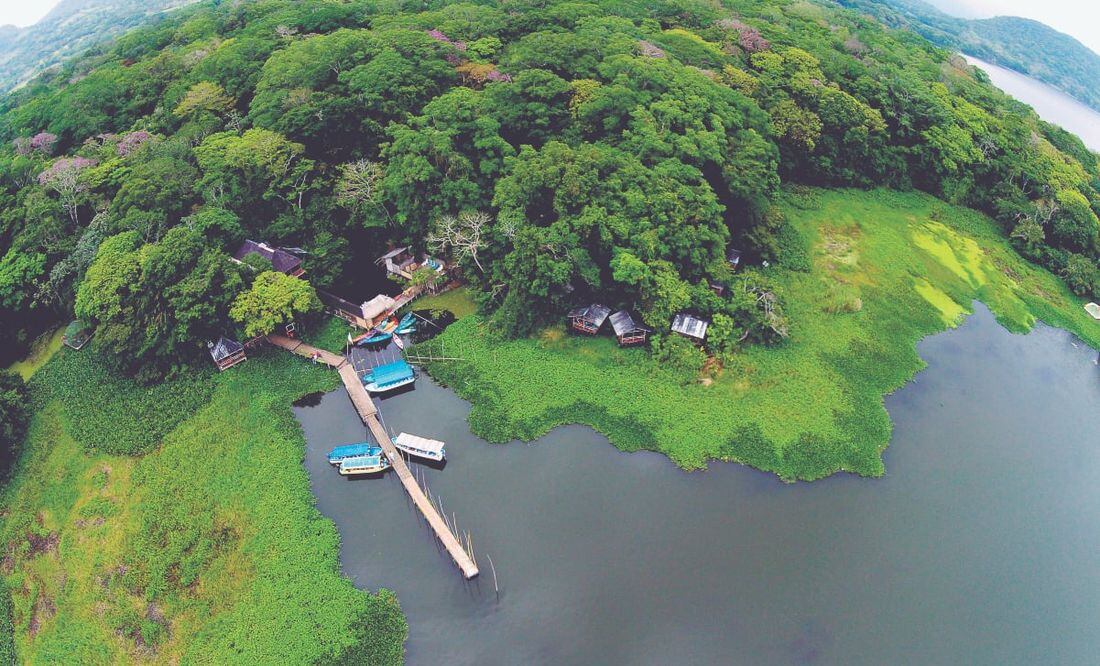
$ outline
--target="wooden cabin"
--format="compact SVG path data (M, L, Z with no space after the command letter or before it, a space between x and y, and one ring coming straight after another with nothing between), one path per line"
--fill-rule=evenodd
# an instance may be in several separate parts
M685 312L682 312L675 315L671 327L672 331L697 342L702 342L705 340L707 329L710 323L709 321Z
M591 335L597 334L599 330L610 314L610 308L601 304L595 303L587 306L575 308L568 313L568 317L572 328L580 332Z
M246 355L244 345L234 340L222 336L215 342L208 342L207 344L212 358L220 371L223 371L237 364L246 360Z
M384 264L388 273L407 279L412 279L413 273L423 267L427 267L439 274L444 274L447 270L444 262L424 254L418 257L405 246L391 250L377 259L375 264Z
M258 242L247 239L234 254L232 258L239 263L244 263L245 258L251 255L258 255L271 263L274 270L297 278L304 274L301 258L284 249L271 246L264 242Z
M631 313L626 310L621 310L609 316L610 322L618 342L621 346L625 346L645 343L652 330L638 323Z

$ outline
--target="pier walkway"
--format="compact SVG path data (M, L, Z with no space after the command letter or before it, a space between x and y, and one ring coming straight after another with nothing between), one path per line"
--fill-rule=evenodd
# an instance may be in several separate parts
M357 412L385 453L406 491L441 543L446 549L467 580L478 576L479 570L472 556L464 547L423 491L382 425L378 417L377 409L354 368L344 357L311 346L300 341L277 335L270 335L266 338L273 345L307 358L316 359L337 370Z

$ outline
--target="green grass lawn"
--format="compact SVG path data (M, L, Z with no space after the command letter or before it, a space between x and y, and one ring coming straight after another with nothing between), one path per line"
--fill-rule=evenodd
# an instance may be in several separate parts
M687 381L655 365L645 350L619 350L609 336L593 339L565 335L560 326L528 339L500 342L475 315L460 320L444 333L447 347L467 362L435 364L430 371L473 403L469 421L477 433L493 441L534 438L563 423L584 423L598 429L624 450L650 449L662 452L684 468L700 468L710 459L742 462L789 479L815 479L842 470L870 476L883 474L881 454L891 438L891 425L882 397L900 387L924 366L914 346L923 337L956 325L975 299L985 302L1010 331L1027 331L1039 320L1071 330L1100 347L1100 329L1058 279L1018 257L989 218L918 193L840 191L787 194L781 204L811 257L809 272L773 267L771 274L783 288L792 325L790 340L776 348L753 347L736 356L713 381Z
M467 287L460 287L435 295L420 296L410 305L411 309L439 309L451 311L456 317L461 318L475 313L477 307Z
M354 337L362 333L362 330L337 317L327 316L320 323L315 325L303 335L303 341L315 347L342 355L346 352L347 338L349 333Z
M11 592L15 641L20 661L42 663L114 663L144 661L171 663L312 663L341 660L351 663L398 663L402 658L406 624L393 593L364 594L339 573L337 530L316 509L303 466L303 436L290 411L290 400L309 392L335 388L336 374L278 352L255 356L224 373L202 373L156 386L145 401L163 406L165 424L151 428L152 413L139 402L133 413L117 408L144 390L97 369L93 354L65 351L32 380L36 406L24 455L3 496L4 580ZM123 445L112 446L112 432Z

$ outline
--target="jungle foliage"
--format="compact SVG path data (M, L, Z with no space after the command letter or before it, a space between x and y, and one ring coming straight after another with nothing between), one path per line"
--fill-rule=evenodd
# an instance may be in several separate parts
M73 309L97 328L92 345L115 368L151 381L204 360L206 339L249 326L228 316L234 300L251 288L257 272L228 262L227 255L246 237L304 249L306 277L317 288L339 283L363 257L397 242L451 256L475 289L482 312L509 336L522 336L559 317L568 306L591 299L639 310L646 322L665 330L670 314L684 308L720 321L712 352L781 341L791 323L780 284L757 270L734 276L724 258L728 248L744 250L744 265L805 266L773 201L781 181L836 186L915 188L992 214L1023 254L1060 274L1079 295L1096 295L1100 199L1097 158L1076 139L1000 93L959 59L911 33L895 32L856 12L802 0L730 1L723 5L693 0L484 3L431 2L416 11L371 0L261 1L199 4L133 31L0 100L0 315L19 324L3 329L0 349L17 350Z

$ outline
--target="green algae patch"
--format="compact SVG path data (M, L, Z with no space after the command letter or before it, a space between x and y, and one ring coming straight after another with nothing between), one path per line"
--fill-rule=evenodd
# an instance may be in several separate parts
M927 301L939 310L945 324L952 328L958 326L967 311L953 300L948 294L940 290L924 279L917 279L914 289Z
M881 454L890 441L892 425L882 402L885 395L903 386L924 364L915 350L918 340L956 325L972 301L981 299L1010 331L1027 331L1039 320L1073 331L1094 346L1100 346L1100 330L1058 278L1019 257L990 218L922 194L889 191L817 190L785 194L780 205L808 257L808 272L773 266L767 273L781 287L792 324L790 338L779 347L747 347L709 377L684 376L658 365L644 349L619 349L609 336L591 338L566 335L560 325L527 339L503 340L475 314L461 319L442 335L447 349L464 360L432 364L430 373L472 403L469 421L474 432L494 442L535 438L561 424L580 423L595 427L622 450L658 450L686 469L702 468L712 459L741 462L791 480L820 478L841 470L874 477L884 472Z

